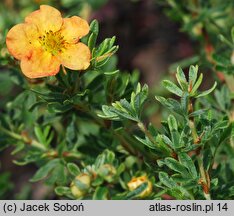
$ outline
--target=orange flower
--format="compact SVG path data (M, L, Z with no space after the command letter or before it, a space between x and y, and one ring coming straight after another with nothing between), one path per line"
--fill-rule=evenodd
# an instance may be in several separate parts
M32 78L37 78L41 77L52 76L58 73L61 64L70 69L75 70L84 70L88 68L90 64L91 54L89 48L78 40L89 33L89 26L86 21L77 16L74 16L70 18L62 18L60 12L56 9L47 5L41 5L39 10L34 11L25 18L25 22L17 25L10 29L7 35L6 40L7 47L10 53L17 59L21 61L21 69L25 76Z

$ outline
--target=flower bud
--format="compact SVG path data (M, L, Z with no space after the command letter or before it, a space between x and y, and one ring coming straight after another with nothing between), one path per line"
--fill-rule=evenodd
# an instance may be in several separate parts
M91 178L88 174L84 173L81 174L77 176L76 177L72 182L70 186L71 192L76 198L80 198L86 194L91 184Z
M152 190L152 185L151 181L148 180L147 176L139 176L141 177L136 177L132 178L130 182L127 183L129 184L127 184L130 191L132 191L136 189L144 183L146 183L147 181L148 185L147 188L142 191L138 196L139 198L143 198L149 196L151 194Z
M114 181L113 180L117 172L114 166L110 164L104 164L101 166L100 167L98 171L98 174L108 182Z

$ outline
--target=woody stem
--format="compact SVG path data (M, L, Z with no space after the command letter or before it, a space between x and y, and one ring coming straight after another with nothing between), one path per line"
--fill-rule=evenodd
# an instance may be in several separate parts
M203 187L203 193L206 200L210 200L211 199L209 191L210 187L209 178L208 173L205 171L203 161L203 156L201 152L198 153L197 158L199 170L201 177L202 182L201 183ZM195 123L193 118L192 117L189 121L189 125L191 130L193 139L195 144L198 144L200 142L200 138L197 133L196 126L195 128ZM190 108L189 112L193 112L193 107L191 102L189 105L190 107L188 108Z

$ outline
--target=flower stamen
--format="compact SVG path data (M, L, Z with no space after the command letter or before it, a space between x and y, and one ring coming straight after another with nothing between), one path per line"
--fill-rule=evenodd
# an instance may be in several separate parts
M38 38L41 45L45 51L49 52L53 55L57 55L59 53L63 52L63 51L66 47L66 41L65 41L63 36L62 36L60 31L54 32L50 30L46 32L45 33L43 36L39 36Z

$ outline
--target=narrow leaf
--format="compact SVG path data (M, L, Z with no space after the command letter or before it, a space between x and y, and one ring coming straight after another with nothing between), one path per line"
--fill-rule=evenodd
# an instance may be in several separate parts
M67 195L65 194L70 194L71 192L69 187L59 186L55 188L55 193L60 196Z
M196 98L202 97L207 95L211 93L216 87L217 86L217 82L215 82L211 89L205 91L197 95Z
M173 158L167 157L169 158L167 158L164 160L166 165L171 169L183 175L183 176L187 176L188 174L188 173L184 165L180 164L178 161Z
M177 131L178 129L178 127L176 119L173 115L169 115L168 120L168 124L170 131Z
M46 165L42 166L30 180L31 182L35 182L40 180L46 177L49 173L51 171L59 164L60 160L61 159L56 159L49 161Z
M164 80L163 83L162 83L165 88L172 93L176 95L181 97L183 95L183 91L176 85L172 82L168 80Z
M78 166L74 163L68 163L67 166L69 172L74 176L76 176L80 174L80 170Z
M109 191L108 191L107 187L97 187L93 195L93 200L106 200L108 199L108 195Z
M137 136L134 136L135 138L143 144L150 148L151 149L157 149L157 146L148 139L144 138L146 139L143 139Z
M198 66L195 66L191 65L189 69L189 86L190 84L193 88L194 83L195 83L197 78Z
M193 178L197 178L197 171L195 166L190 156L186 153L180 153L178 156L181 163L182 164L188 169Z
M190 93L191 97L192 96L196 93L197 90L200 86L202 82L203 78L203 74L201 73L197 81L194 85Z
M184 73L182 69L180 68L182 67L177 67L177 70L176 77L179 84L184 91L188 89L188 84Z
M167 173L163 172L159 172L159 178L160 182L161 182L166 186L170 188L174 188L178 186L177 185L176 182L171 179L168 175Z

